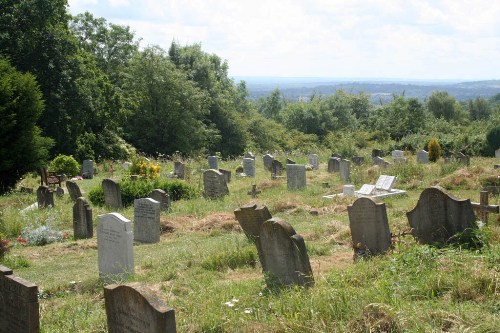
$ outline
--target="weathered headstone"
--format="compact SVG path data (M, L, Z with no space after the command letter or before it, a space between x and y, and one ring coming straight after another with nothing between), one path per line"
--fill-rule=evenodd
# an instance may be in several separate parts
M78 197L73 206L73 221L74 239L84 239L93 237L93 230L92 209L84 197Z
M408 220L411 227L413 236L422 244L432 244L434 243L445 244L453 241L452 237L456 234L470 231L477 228L476 220L471 203L469 199L463 200L457 199L446 193L444 189L436 186L425 189L421 194L416 207L411 211L407 213Z
M421 164L425 164L429 163L428 152L424 150L421 150L417 152L417 163Z
M404 152L400 150L396 150L392 151L392 158L394 163L400 163L405 161Z
M373 149L372 152L372 158L377 157L383 157L383 151L379 149Z
M102 186L104 194L105 205L113 209L119 209L123 208L121 193L120 188L120 184L112 179L102 179Z
M468 166L470 165L470 158L469 156L462 153L463 152L458 152L460 153L456 154L456 158L459 163L463 165Z
M319 158L317 154L312 154L308 156L308 161L310 165L311 165L314 170L318 170L319 168Z
M289 164L294 165L292 164L296 164L296 162L288 158L287 157L286 162L287 166Z
M226 184L229 184L231 181L231 176L232 174L230 170L220 169L219 168L219 172L222 174L223 174Z
M130 283L123 285L109 285L104 287L105 306L107 319L108 333L137 333L141 332L154 333L176 333L175 313L173 309L166 306L164 302L155 295L151 289L139 283Z
M343 159L341 160L340 161L340 178L343 183L347 183L351 181L350 170L350 161L348 160Z
M390 164L382 158L377 156L372 158L373 165L377 165L383 168L385 168Z
M134 241L142 243L156 243L160 241L160 202L150 198L134 199Z
M259 237L260 229L263 223L268 220L272 218L271 214L266 206L258 206L253 203L235 210L234 213L237 220L248 238L254 241Z
M85 179L92 179L94 175L94 164L92 160L84 160L82 164L82 177Z
M328 160L328 171L329 173L338 172L340 171L340 160L342 159L335 157L330 157Z
M255 177L255 159L249 158L244 158L243 161L243 165L244 173L249 177Z
M55 192L57 196L61 198L62 197L63 197L66 192L64 188L60 187L56 187Z
M357 192L358 195L363 196L370 196L374 193L375 189L375 185L367 184L363 184L361 188Z
M360 156L353 156L351 160L352 160L352 162L356 165L362 165L364 162L364 157Z
M160 204L160 209L163 211L167 211L170 209L171 203L170 197L168 193L161 189L155 189L149 194L149 198L150 198L159 202Z
M115 277L121 279L129 275L134 275L134 269L132 222L118 213L110 213L98 216L97 238L98 250L99 276L106 280L114 280Z
M175 161L177 162L174 162L174 175L177 176L178 179L185 179L185 164L179 161Z
M66 187L68 190L69 195L72 201L76 201L78 198L82 196L81 190L80 189L78 185L75 181L68 180L67 182L66 180Z
M217 170L218 168L218 156L209 156L208 159L209 168Z
M286 168L287 180L287 186L288 190L298 190L306 188L306 169L304 165L291 164L287 164Z
M11 269L4 266L0 266L0 333L40 333L39 316L38 287L32 283L14 275Z
M343 195L346 196L354 196L355 194L355 186L353 185L344 185L343 188Z
M378 179L375 185L375 186L377 190L388 191L390 192L395 183L396 183L397 177L393 176L384 175L380 175Z
M385 204L383 203L376 203L372 198L362 197L356 200L352 205L348 205L348 213L353 247L355 251L355 257L365 254L371 254L375 255L383 253L389 249L391 245L391 237Z
M229 194L229 191L226 183L223 174L216 170L209 169L203 173L204 187L204 196L208 198L219 198Z
M264 166L268 171L272 171L272 163L274 159L274 157L273 156L269 154L265 154L263 157L263 162Z
M301 236L296 233L292 226L282 219L277 218L273 218L264 222L261 227L258 240L261 264L267 278L268 285L278 284L287 286L295 284L304 285L310 285L314 283L312 272L304 240Z
M277 160L273 160L272 163L272 167L271 172L273 177L278 177L282 175L283 170L283 166L281 162Z
M48 186L42 185L37 189L37 198L38 208L41 208L54 207L54 201L53 192Z
M247 152L245 155L245 158L248 158L255 159L255 155L251 152Z

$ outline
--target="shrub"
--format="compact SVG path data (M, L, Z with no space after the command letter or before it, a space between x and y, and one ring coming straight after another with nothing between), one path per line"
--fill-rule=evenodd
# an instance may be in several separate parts
M147 160L143 157L136 156L132 158L132 165L130 168L130 173L140 175L141 177L151 179L155 179L159 177L161 168L159 163L153 162Z
M489 131L486 136L487 144L487 151L488 155L493 156L496 149L500 148L500 126L496 126Z
M437 140L438 139L432 139L430 140L428 144L429 161L434 162L436 162L439 158L441 154L441 148Z
M102 186L98 186L90 191L89 194L89 200L95 205L100 206L104 206L105 203L104 198L104 194Z
M51 161L50 166L51 171L54 171L58 173L65 174L70 177L80 174L80 167L77 161L71 156L64 155L60 154L55 158Z
M27 245L35 245L40 246L64 240L63 234L58 230L54 227L46 225L43 225L35 229L28 227L23 230L21 237L27 241Z

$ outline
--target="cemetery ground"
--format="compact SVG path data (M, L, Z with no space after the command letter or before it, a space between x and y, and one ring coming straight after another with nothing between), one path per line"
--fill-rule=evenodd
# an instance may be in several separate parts
M228 195L221 199L211 200L202 197L202 175L199 169L209 167L205 159L185 161L191 169L188 182L200 190L196 199L173 201L171 211L161 213L162 233L160 243L134 245L135 274L124 282L139 282L148 286L175 311L177 330L183 332L497 332L500 325L500 227L496 214L490 214L487 224L476 233L473 240L442 247L420 245L407 233L410 229L406 213L415 207L421 192L429 186L440 185L456 197L478 202L483 179L498 177L498 170L493 170L494 158L472 158L469 168L453 163L415 164L415 156L409 157L409 162L384 169L367 164L351 167L352 182L358 190L362 184L374 184L380 174L399 176L396 187L408 191L405 195L378 200L386 204L391 233L395 234L393 248L383 255L354 261L347 208L356 199L351 197L322 198L323 194L342 193L339 173L327 173L327 153L320 155L319 170L307 171L307 189L288 192L285 178L272 180L269 172L264 168L261 156L256 156L256 178L238 178L233 172L243 159L219 162L219 167L233 171ZM15 244L0 262L13 270L15 274L37 285L39 290L41 332L107 332L102 282L99 278L96 233L92 239L73 240L72 202L68 195L55 197L55 208L29 210L22 215L19 211L36 202L36 195L15 191L0 198L0 232ZM304 238L311 263L315 284L309 287L267 288L255 246L247 240L234 216L234 210L252 202L268 207L273 217L283 218ZM62 241L43 246L28 246L15 241L25 226L35 227L50 224L69 236ZM95 179L77 181L85 196L105 178L121 179L128 176L117 162L113 175L100 164ZM135 219L132 206L117 210L92 205L95 231L98 215L116 211L131 220ZM173 169L173 161L162 161L161 177L166 178ZM21 184L36 189L40 178L31 176L22 180ZM254 183L261 192L255 199L248 194ZM299 164L307 164L307 156L291 156ZM490 195L490 204L499 204L498 197ZM287 156L274 156L283 162Z

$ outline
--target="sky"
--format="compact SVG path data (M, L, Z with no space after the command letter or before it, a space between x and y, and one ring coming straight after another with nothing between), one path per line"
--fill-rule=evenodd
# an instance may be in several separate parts
M87 11L112 23L129 26L141 40L141 46L158 45L167 51L173 40L182 45L201 44L203 51L216 54L228 62L230 76L316 77L345 78L384 78L438 80L477 80L500 79L500 1L496 0L307 0L118 0L68 0L70 13L74 15Z

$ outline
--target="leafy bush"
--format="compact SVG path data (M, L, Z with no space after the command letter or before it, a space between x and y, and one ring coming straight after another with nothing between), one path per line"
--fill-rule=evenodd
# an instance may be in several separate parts
M39 246L61 241L64 239L63 234L58 230L54 227L47 225L43 225L35 229L28 227L23 230L21 237L27 241L27 245L34 245Z
M51 171L54 171L61 174L65 174L70 177L80 174L80 167L78 162L71 156L60 154L50 162L50 167Z
M102 186L98 186L90 191L89 194L89 200L95 205L100 206L104 206L105 202L104 198L104 194Z
M429 161L434 162L436 162L439 158L441 154L441 148L437 140L438 139L431 139L428 144L428 151Z
M149 161L142 157L136 155L132 159L132 165L130 168L130 172L133 174L139 175L144 178L155 179L159 177L161 168L159 163Z
M493 156L495 150L499 148L500 148L500 126L496 126L489 131L486 136L487 144L487 151L488 155Z

